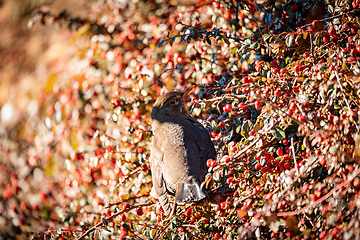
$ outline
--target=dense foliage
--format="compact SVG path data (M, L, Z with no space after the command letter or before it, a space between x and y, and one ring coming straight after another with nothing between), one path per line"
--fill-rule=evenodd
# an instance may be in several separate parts
M5 126L1 127L0 152L1 173L0 238L19 238L30 235L35 239L66 239L90 237L96 239L265 239L277 238L306 239L352 239L359 236L360 140L359 100L360 90L360 50L358 1L296 1L152 1L89 1L89 17L85 19L73 17L70 10L58 14L39 8L30 24L51 24L72 29L72 37L69 46L78 49L68 64L68 71L51 74L44 85L45 98L38 99L40 107L37 114L29 116L25 114L21 122L10 129ZM192 85L196 86L187 100L191 114L208 129L217 150L217 159L208 160L209 171L205 185L213 200L178 206L174 217L166 220L154 197L150 197L151 181L148 159L151 138L150 115L152 104L159 95L169 90L182 90Z

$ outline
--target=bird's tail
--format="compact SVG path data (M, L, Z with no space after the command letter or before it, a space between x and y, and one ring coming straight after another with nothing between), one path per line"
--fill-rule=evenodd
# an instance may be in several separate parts
M201 183L195 179L191 179L193 180L177 184L177 188L175 194L175 201L178 203L183 203L189 201L199 201L207 198L208 196L204 189L201 187Z
M165 194L164 194L159 197L159 201L163 209L166 216L170 216L169 215L171 212L171 205L170 207L168 196Z

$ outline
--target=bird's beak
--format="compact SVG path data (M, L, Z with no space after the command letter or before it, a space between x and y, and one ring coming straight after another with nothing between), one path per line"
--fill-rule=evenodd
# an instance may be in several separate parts
M184 99L190 92L195 86L196 85L193 85L191 86L183 93L182 98Z

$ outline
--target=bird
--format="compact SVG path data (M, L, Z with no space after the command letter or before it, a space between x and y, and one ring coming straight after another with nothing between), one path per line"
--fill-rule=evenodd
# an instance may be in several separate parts
M193 87L190 87L186 92L169 92L158 97L152 109L151 116L151 125L153 133L153 137L150 149L150 158L149 158L153 184L152 191L152 195L158 198L166 216L171 216L174 212L176 207L176 203L196 202L208 198L206 191L201 185L204 180L208 170L206 163L207 159L215 159L216 155L215 149L208 132L198 121L191 117L185 106L184 99ZM168 194L174 196L174 205L172 211L169 202Z

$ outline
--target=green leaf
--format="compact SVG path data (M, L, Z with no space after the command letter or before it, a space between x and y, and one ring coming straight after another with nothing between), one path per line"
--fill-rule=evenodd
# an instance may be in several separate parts
M280 140L282 140L286 138L286 135L284 130L283 130L279 127L275 127L274 129L273 136Z
M271 38L271 35L269 34L264 34L263 36L263 40L266 41Z
M355 75L359 75L360 73L360 68L356 67L354 69L354 73Z
M243 124L241 128L241 135L245 137L246 138L250 137L249 136L249 134L248 134L250 130L251 128L252 130L253 125L251 121L250 120L246 120Z
M224 34L223 33L222 37L225 43L229 45L230 45L230 43L226 35Z
M313 44L316 46L320 46L321 44L322 38L320 34L318 34L313 41Z
M214 171L213 178L215 181L219 181L220 177L220 175L219 171L216 171L215 173Z
M298 34L296 37L296 42L299 43L303 42L304 39L303 34Z
M331 14L334 13L334 7L332 5L328 5L328 10Z
M291 47L292 44L294 39L294 35L292 34L288 34L286 37L286 45L289 47Z
M236 52L238 48L239 47L235 47L230 50L230 51L233 56Z
M244 42L244 45L249 46L251 45L251 40L250 39L246 39Z
M253 43L249 46L251 47L249 48L256 49L260 47L260 44L257 42Z
M204 89L200 89L198 94L198 98L201 100L203 97L205 90Z
M239 134L241 130L241 127L243 126L239 125L236 127L236 133Z

